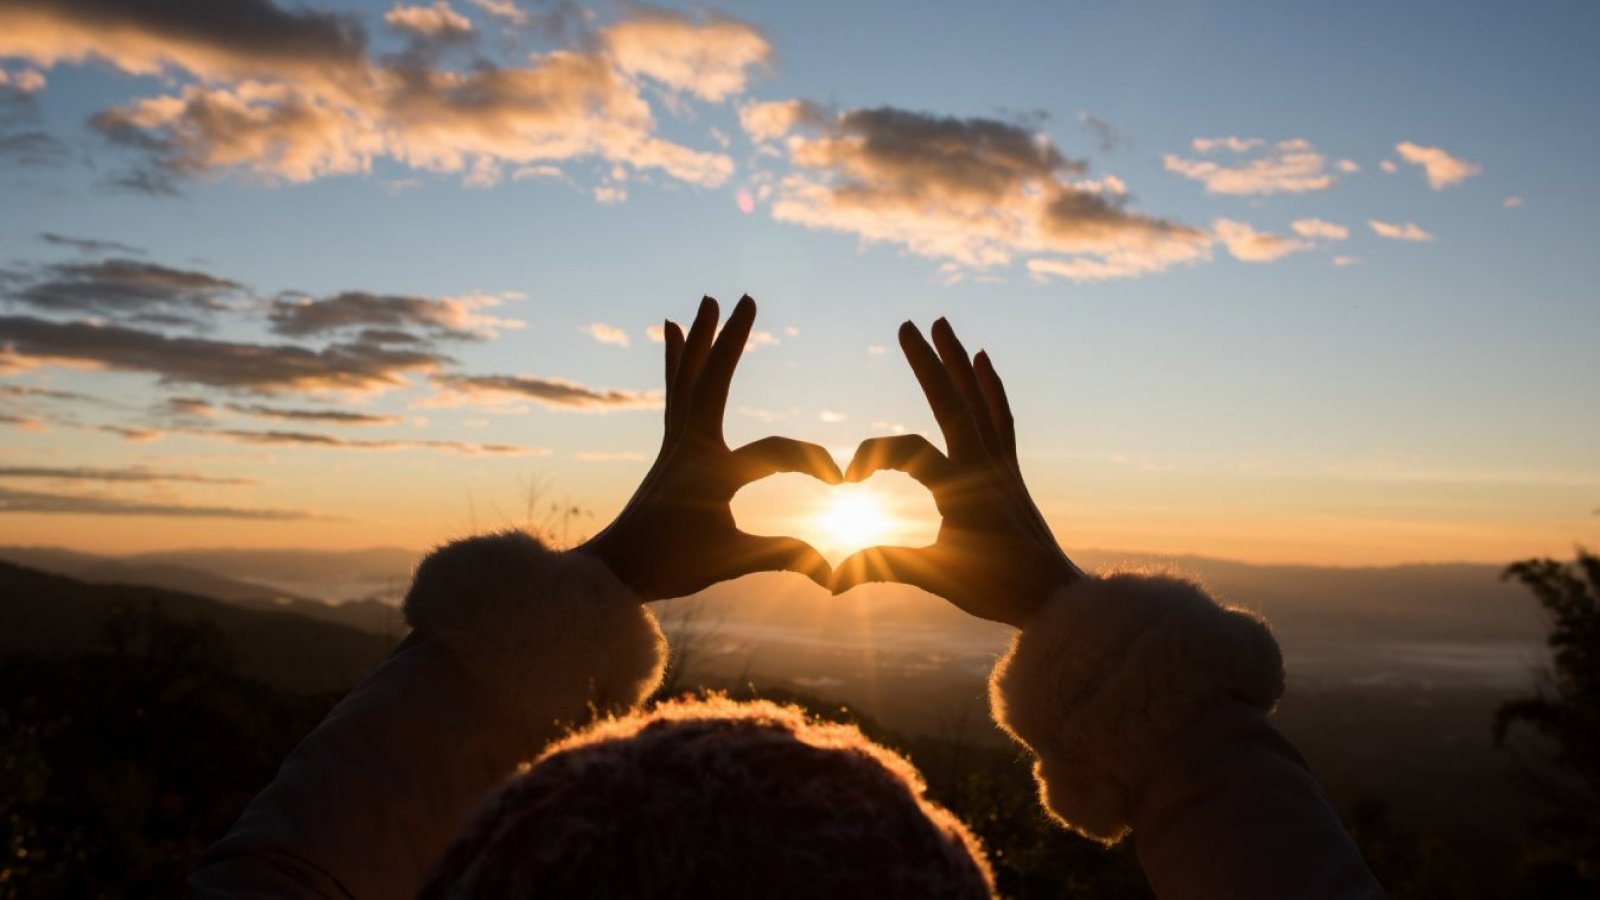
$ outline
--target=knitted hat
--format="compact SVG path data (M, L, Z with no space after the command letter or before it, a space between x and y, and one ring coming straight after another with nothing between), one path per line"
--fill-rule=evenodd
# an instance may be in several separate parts
M651 710L605 720L556 744L490 798L437 868L422 898L642 897L883 898L908 897L991 898L993 877L977 839L950 812L924 798L925 784L908 760L868 740L855 726L809 721L801 709L762 701L741 703L716 695L667 702Z

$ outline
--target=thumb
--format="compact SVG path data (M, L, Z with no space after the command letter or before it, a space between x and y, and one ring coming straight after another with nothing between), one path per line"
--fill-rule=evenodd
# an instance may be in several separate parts
M861 550L845 559L833 572L831 590L837 596L859 585L874 582L902 583L921 588L935 594L943 594L938 584L940 571L929 557L928 548L881 546Z
M785 537L765 537L741 533L729 548L729 556L724 565L724 578L733 578L758 572L775 571L789 571L804 575L825 589L831 589L832 568L821 554L808 544L797 539Z

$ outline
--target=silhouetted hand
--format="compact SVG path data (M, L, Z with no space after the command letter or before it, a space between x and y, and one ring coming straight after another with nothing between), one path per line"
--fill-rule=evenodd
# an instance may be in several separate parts
M861 583L890 580L914 585L944 597L972 615L1021 627L1054 588L1085 577L1060 548L1029 495L1019 469L1013 419L1002 384L985 352L979 351L975 367L946 320L940 318L932 328L937 354L910 321L899 331L900 344L928 400L949 449L948 457L919 434L874 438L862 442L846 472L847 481L858 482L885 468L908 474L928 488L943 519L935 543L926 548L876 547L858 552L841 563L834 573L834 593L841 593Z
M611 525L580 548L601 558L616 575L647 601L687 595L720 581L759 571L787 570L802 573L823 586L830 586L830 566L814 548L797 539L752 536L737 529L728 503L744 485L779 472L802 472L834 485L844 480L835 462L821 446L772 436L731 451L723 438L723 418L731 380L755 320L756 304L747 296L741 299L714 342L719 312L715 300L704 298L687 337L675 322L665 322L666 395L665 432L660 453L636 493Z

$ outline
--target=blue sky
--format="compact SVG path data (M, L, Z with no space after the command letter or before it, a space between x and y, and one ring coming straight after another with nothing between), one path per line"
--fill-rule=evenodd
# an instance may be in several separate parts
M140 75L136 49L73 62L29 44L21 28L0 51L14 93L24 71L44 76L12 129L45 130L63 144L60 163L43 167L0 155L0 264L19 274L1 314L69 321L15 299L59 263L103 258L39 240L41 232L119 242L144 250L131 259L238 281L246 306L291 289L324 298L349 290L424 298L500 295L491 313L522 325L447 348L461 374L518 374L640 393L658 387L659 350L644 330L664 316L688 317L699 294L756 296L774 344L752 348L741 369L727 431L735 441L778 431L841 449L895 427L931 432L932 424L892 344L899 321L948 314L970 345L988 347L1014 395L1029 479L1064 543L1255 558L1348 563L1516 557L1594 539L1600 498L1596 228L1600 11L1589 4L752 4L660 10L602 4L565 40L517 30L465 0L449 8L472 22L473 44L431 49L438 71L466 71L475 57L508 69L529 64L524 52L579 48L620 21L740 22L767 47L721 99L706 99L705 70L677 84L633 74L656 136L731 164L722 180L679 177L584 155L505 162L493 186L467 186L468 171L425 171L380 151L365 172L272 178L270 152L166 172L178 196L115 190L107 182L150 159L84 125L92 114L201 85L237 91L246 79L168 60ZM590 415L534 403L438 407L422 373L404 387L356 396L302 389L259 397L237 387L158 381L154 370L87 371L47 359L5 375L7 383L74 391L115 405L13 399L5 465L232 473L259 485L87 485L81 480L4 482L31 510L0 515L0 542L86 542L119 549L221 541L215 523L189 514L51 505L41 495L133 503L311 511L318 519L231 518L226 542L424 543L516 515L529 482L607 515L623 501L646 462L576 455L653 453L656 415L637 408ZM776 220L759 178L849 176L797 164L786 141L907 136L852 130L851 111L886 108L933 120L992 121L1043 140L1083 167L1025 182L1007 203L1044 188L1108 197L1120 213L1191 230L1181 244L1205 255L1114 279L1078 280L1029 272L1027 260L1063 255L1001 240L1009 261L983 266L898 240L864 241L859 231ZM333 434L538 446L547 456L513 456L238 444L169 418L160 405L177 394L226 404L357 408L403 421ZM1220 194L1178 170L1310 153L1326 186ZM780 138L759 142L741 125L741 108L794 99L815 105ZM376 61L416 39L383 23L396 3L326 5L360 18ZM204 334L236 342L280 342L260 316L230 314L205 323ZM1434 149L1467 170L1434 187L1396 145ZM1220 220L1272 237L1254 262L1231 252ZM160 433L137 444L83 426L101 422ZM1431 241L1386 240L1370 222L1422 228ZM582 331L597 322L622 330L630 346L602 344ZM1307 219L1347 228L1344 240L1297 235ZM1224 137L1261 141L1240 153L1193 142ZM1104 148L1084 116L1111 124L1122 139ZM75 0L84 34L93 34L97 2ZM513 177L533 165L559 166L562 176ZM1083 186L1112 175L1126 190Z

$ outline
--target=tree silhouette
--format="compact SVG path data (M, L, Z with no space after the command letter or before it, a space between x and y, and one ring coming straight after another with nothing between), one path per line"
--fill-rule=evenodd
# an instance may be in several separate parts
M1493 727L1497 744L1504 745L1514 724L1526 723L1549 741L1548 759L1526 766L1549 801L1549 809L1534 822L1524 860L1525 873L1537 884L1540 896L1598 896L1600 891L1600 558L1579 547L1575 561L1568 563L1546 558L1525 560L1509 566L1502 577L1526 585L1545 609L1552 625L1547 642L1552 651L1553 669L1535 695L1507 702L1498 709Z

